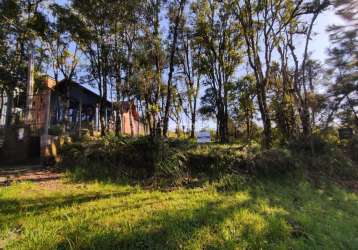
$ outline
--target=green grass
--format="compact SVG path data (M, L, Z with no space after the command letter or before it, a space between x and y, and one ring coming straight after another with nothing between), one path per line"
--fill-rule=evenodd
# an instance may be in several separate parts
M194 188L183 188L168 192L155 190L146 190L141 187L122 184L82 183L73 183L64 181L47 186L25 183L0 188L0 248L11 249L358 249L358 195L328 184L316 188L302 179L276 180L267 181L253 180L247 182L237 177L226 177L217 182Z

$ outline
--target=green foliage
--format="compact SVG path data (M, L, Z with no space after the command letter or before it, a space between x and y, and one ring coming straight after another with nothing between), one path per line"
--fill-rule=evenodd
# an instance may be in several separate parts
M50 127L48 131L48 134L51 135L55 136L59 136L63 134L63 125L56 125L51 127Z
M294 158L289 150L285 149L271 149L269 150L265 150L255 155L252 161L252 167L255 172L260 175L271 176L278 176L286 174L294 171L300 164L298 161L298 158Z
M180 185L197 176L205 176L211 179L217 179L227 174L238 173L269 177L281 177L298 171L312 172L340 179L353 179L358 176L357 164L353 150L357 148L357 139L353 140L346 145L338 145L333 143L336 139L333 132L312 137L314 156L310 150L310 146L298 141L293 141L285 148L275 148L268 150L262 150L259 144L253 143L245 145L239 144L209 144L199 145L189 140L169 140L165 141L148 137L136 138L117 137L110 135L102 138L86 140L65 145L62 149L62 166L70 169L77 178L96 179L102 179L115 181L124 177L144 180L150 178L171 185Z

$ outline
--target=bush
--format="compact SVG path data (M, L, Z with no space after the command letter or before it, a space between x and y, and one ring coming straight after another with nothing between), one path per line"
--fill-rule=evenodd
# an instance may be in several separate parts
M86 178L106 178L116 179L125 176L135 178L161 177L175 180L183 179L186 174L185 168L186 164L185 154L180 150L170 147L168 142L145 137L133 139L122 137L107 136L102 138L93 140L86 140L79 142L64 145L61 151L62 159L61 165L70 170L77 168L82 168L81 171L75 169L74 173L79 173Z
M246 165L244 161L245 157L245 152L242 147L236 147L232 145L219 145L211 144L209 145L200 145L187 152L187 157L188 167L192 175L203 173L207 174L210 177L217 177L230 172L234 170L242 169Z
M358 178L358 168L357 164L340 149L336 148L337 149L332 149L324 154L313 158L312 170L319 172L325 175L327 175L336 179L357 180Z
M349 141L347 146L348 150L347 151L349 152L347 152L351 157L354 161L358 162L358 135L354 135L352 139L352 140Z
M288 148L276 148L268 150L262 150L258 144L249 144L245 145L235 144L211 144L199 145L191 141L154 139L149 137L134 138L107 136L102 138L88 139L78 142L65 145L62 149L62 165L71 170L76 175L80 175L85 178L100 178L115 180L124 177L140 179L151 178L163 180L168 184L181 184L190 179L189 177L204 176L214 180L228 174L252 174L260 176L281 176L293 172L298 169L316 172L333 176L341 176L345 178L356 176L358 179L358 169L355 163L346 155L355 155L354 151L358 144L354 139L347 148L348 153L342 150L342 146L332 145L320 136L313 138L316 151L314 155L306 151L298 141L290 144Z
M247 164L251 164L251 168L256 174L268 176L277 176L291 172L295 170L298 165L298 159L293 157L291 152L286 149L271 149L269 150L265 150L255 155L254 158Z

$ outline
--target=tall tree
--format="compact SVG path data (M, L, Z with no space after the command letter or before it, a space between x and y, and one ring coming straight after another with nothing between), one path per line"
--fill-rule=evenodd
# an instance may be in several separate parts
M170 44L169 61L169 68L167 84L167 90L166 101L163 120L163 136L167 136L168 127L169 121L169 113L171 108L172 100L172 80L174 71L175 61L174 61L177 48L178 35L179 31L180 24L182 20L185 6L187 1L185 0L173 0L169 5L170 34L172 36L172 40Z
M47 26L46 16L43 12L43 5L44 0L5 0L0 2L0 49L0 83L6 92L8 102L7 105L6 126L9 127L12 120L12 114L14 91L16 87L26 90L25 82L30 81L33 88L33 81L34 69L33 65L34 51L36 45L35 41L38 36L43 36ZM30 111L32 103L32 91L28 91L27 98L26 117L29 118ZM26 70L24 65L27 64L28 68Z
M237 67L241 63L242 57L240 50L242 44L240 34L238 31L238 24L232 11L234 6L232 1L199 1L195 2L192 8L195 14L196 36L195 41L202 49L200 58L201 70L206 77L204 81L211 90L215 101L215 108L218 127L217 130L221 142L228 141L228 122L229 118L228 101L228 97L229 90L233 87L235 74Z
M165 54L163 48L162 38L160 32L160 18L161 8L163 4L161 0L148 0L143 3L143 7L145 10L143 13L143 25L140 39L135 50L134 55L133 68L134 72L132 75L133 81L136 85L140 99L143 101L143 105L145 116L146 125L148 126L150 134L153 138L161 135L161 127L162 125L160 113L161 109L160 100L163 92L164 86L162 79L162 75L165 67Z
M197 116L198 97L201 83L201 78L199 58L201 51L200 45L195 43L193 27L188 24L188 20L186 19L181 28L178 44L178 62L179 74L183 76L184 88L185 95L183 99L186 101L187 106L184 110L185 115L188 116L191 122L191 126L190 137L193 138L195 137L196 122Z
M313 13L313 17L310 22L305 32L306 36L306 41L304 51L304 59L300 66L295 59L296 69L296 74L301 68L302 79L305 83L306 68L305 68L308 52L308 43L311 37L312 29L313 24L321 10L327 5L328 1L288 1L256 1L247 0L243 1L237 1L236 8L237 17L240 22L240 27L245 41L248 60L256 79L256 92L260 113L264 128L264 146L270 147L272 140L271 117L267 95L267 89L273 65L273 56L278 43L281 41L284 32L288 26L297 25L297 18L303 15ZM307 116L304 99L301 106L303 106L301 117L305 132L306 134ZM285 45L288 45L286 40Z
M79 0L72 0L70 7L64 9L62 13L62 19L67 22L67 30L71 33L72 39L76 42L88 61L87 68L87 81L96 83L98 91L101 97L101 101L99 106L100 114L101 133L103 136L106 132L106 124L105 119L107 110L106 109L107 101L109 96L108 91L113 79L112 55L114 46L112 36L113 26L115 25L116 17L121 11L122 1L116 0L107 1L101 0L93 0L89 1Z

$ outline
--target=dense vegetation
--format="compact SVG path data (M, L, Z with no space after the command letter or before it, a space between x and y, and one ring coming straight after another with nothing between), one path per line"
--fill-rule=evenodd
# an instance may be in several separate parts
M83 179L108 180L115 181L123 178L136 179L140 181L151 181L155 184L180 185L190 184L193 179L201 178L217 179L226 174L237 174L253 176L284 177L288 174L293 174L297 173L330 177L339 180L358 180L357 158L355 153L358 148L358 141L356 137L352 140L339 142L337 133L332 131L326 134L315 135L312 140L312 145L308 146L300 141L293 141L286 145L277 145L270 149L261 149L260 144L253 142L246 144L240 142L228 144L199 144L191 140L170 139L165 141L160 139L153 141L152 137L135 138L108 136L101 138L89 137L77 142L64 144L61 153L62 157L61 166L69 170L77 178ZM315 149L312 155L311 148Z

